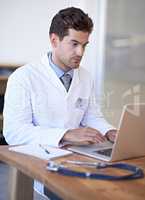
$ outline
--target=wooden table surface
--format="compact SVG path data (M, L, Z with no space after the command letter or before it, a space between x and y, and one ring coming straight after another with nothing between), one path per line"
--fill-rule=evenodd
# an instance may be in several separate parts
M50 190L58 195L63 199L70 200L113 200L111 199L118 200L145 200L145 178L135 180L115 181L93 180L74 177L70 177L57 174L58 173L49 172L46 168L47 161L39 159L35 157L22 154L14 152L8 150L8 146L0 146L0 160L8 164L17 168L21 172L34 179L36 179L45 184ZM75 154L67 156L55 160L59 162L69 159L70 160L97 161L93 159L80 155ZM142 158L128 160L123 162L130 163L142 168L145 173L145 157L140 157ZM113 170L117 175L123 172L117 171ZM86 170L86 168L81 168L81 170ZM109 169L103 169L105 172ZM109 172L112 173L111 169Z

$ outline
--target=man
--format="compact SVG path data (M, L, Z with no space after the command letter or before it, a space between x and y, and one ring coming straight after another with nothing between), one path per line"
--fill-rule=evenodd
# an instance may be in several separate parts
M52 145L57 146L67 143L80 144L98 143L106 140L106 139L114 140L116 131L106 122L101 113L99 107L95 101L94 88L93 82L88 71L79 66L86 47L89 41L89 36L93 28L93 23L89 16L79 9L77 8L71 7L59 11L54 17L51 24L49 34L52 47L52 51L43 57L39 62L28 64L16 70L10 77L8 81L5 97L4 114L4 136L9 144L35 143Z

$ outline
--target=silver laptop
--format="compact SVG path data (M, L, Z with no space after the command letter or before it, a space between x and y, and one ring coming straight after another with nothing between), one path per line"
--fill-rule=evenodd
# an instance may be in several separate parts
M104 143L99 144L95 144L76 146L72 146L68 148L69 150L98 159L100 159L106 161L114 161L126 159L139 157L141 156L145 156L145 103L139 103L141 104L130 105L132 104L124 106L120 121L119 128L118 126L117 136L114 144L113 144L108 141Z

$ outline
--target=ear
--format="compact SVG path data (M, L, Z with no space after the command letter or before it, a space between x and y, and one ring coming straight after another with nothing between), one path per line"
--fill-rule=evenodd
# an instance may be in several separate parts
M59 42L59 37L54 33L53 32L50 36L50 41L53 48L56 48Z

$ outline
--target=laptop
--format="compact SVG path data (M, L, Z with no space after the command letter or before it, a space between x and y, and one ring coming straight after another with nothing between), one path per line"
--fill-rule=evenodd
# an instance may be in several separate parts
M117 130L117 136L115 140L114 144L108 141L103 143L98 144L94 144L77 146L70 146L68 149L74 152L78 153L98 159L106 161L115 161L133 158L144 156L145 156L145 103L141 103L139 104L129 104L123 107L123 109L118 129Z

